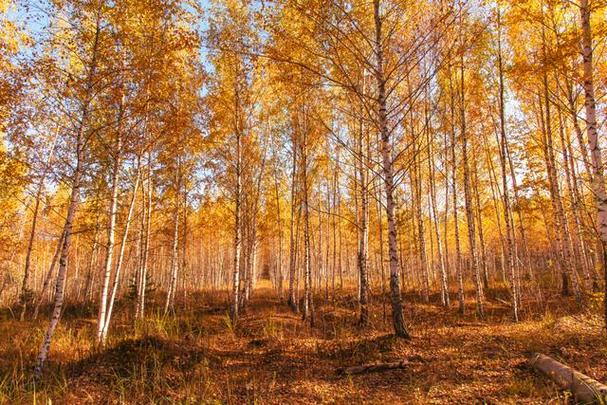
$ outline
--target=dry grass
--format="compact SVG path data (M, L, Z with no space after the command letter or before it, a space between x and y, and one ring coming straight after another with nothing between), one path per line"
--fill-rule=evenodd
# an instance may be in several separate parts
M117 316L108 348L99 351L92 345L95 322L89 311L67 311L53 343L49 368L36 388L27 380L46 322L20 323L10 319L8 312L0 325L0 403L119 403L350 403L564 403L565 397L553 384L524 367L525 356L534 351L546 353L601 381L607 381L607 347L600 319L589 310L581 311L571 302L555 296L540 307L526 302L525 321L513 325L509 319L509 308L498 299L500 290L489 296L486 321L475 319L473 302L469 302L470 315L459 316L454 308L445 311L435 304L422 304L415 295L406 296L406 312L414 337L410 342L396 339L390 335L390 322L382 319L381 297L373 296L371 327L364 331L356 328L356 306L354 298L344 293L336 303L324 303L322 297L317 297L316 326L308 327L277 298L268 283L261 281L250 307L235 327L226 315L225 294L189 297L190 305L177 311L179 316L163 318L152 309L147 320L134 328L131 319ZM404 358L412 361L408 369L350 377L336 376L335 368L382 360L399 360ZM128 313L120 307L118 313Z

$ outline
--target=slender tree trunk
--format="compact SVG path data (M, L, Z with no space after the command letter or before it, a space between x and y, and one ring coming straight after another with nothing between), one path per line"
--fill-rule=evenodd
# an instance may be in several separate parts
M387 318L386 301L385 279L384 250L384 235L383 237L384 228L382 216L382 210L383 210L381 194L381 188L378 183L377 190L377 217L378 225L379 243L378 250L379 248L380 264L381 288L382 304L382 308L383 322L385 323Z
M279 193L279 184L278 175L275 167L274 177L275 183L276 218L276 220L278 231L278 256L276 268L277 278L277 287L279 296L282 300L283 288L283 272L282 268L283 254L283 234L281 214L281 207Z
M375 74L377 83L378 121L381 143L382 165L386 198L386 214L388 226L388 241L390 264L390 283L393 325L396 336L403 338L410 338L409 333L405 325L403 314L399 277L399 270L397 246L398 241L396 228L395 207L393 192L394 192L392 149L387 119L386 100L386 80L384 76L384 68L382 20L380 13L380 0L374 0L375 50L376 65Z
M32 319L36 320L38 316L40 307L43 301L48 287L52 278L52 275L62 249L64 235L63 230L60 237L48 271L47 272L44 279L42 288L38 295L36 302Z
M179 267L179 210L180 212L179 196L181 188L181 176L180 171L178 168L175 195L174 229L171 259L171 269L169 282L169 286L164 308L164 314L167 315L169 310L174 311L174 307L175 295L177 287L177 279Z
M310 230L310 222L308 194L308 170L307 165L308 143L307 145L308 129L306 124L303 131L303 141L300 146L301 156L302 199L304 219L304 292L303 315L303 320L309 321L313 324L312 305L312 286L311 263Z
M482 208L479 189L480 183L478 172L477 151L473 152L473 161L472 165L473 171L473 189L476 221L478 228L478 239L480 251L479 264L479 271L481 271L481 276L484 290L489 288L489 280L487 264L487 259L485 241L482 217Z
M89 110L92 102L94 81L96 75L101 25L101 9L97 10L95 33L91 53L91 62L88 68L84 101L79 118L75 136L75 158L76 164L72 176L72 187L63 232L63 238L55 290L55 301L49 325L40 348L34 371L34 379L38 379L41 375L50 347L53 334L59 322L64 300L64 286L66 278L68 254L71 242L73 221L79 203L82 172L84 168L84 158L85 132L88 124Z
M297 313L297 307L295 286L296 258L295 221L296 197L297 197L296 190L297 166L297 146L295 143L295 138L293 138L293 152L291 182L291 196L290 229L289 276L288 305Z
M336 299L336 271L338 264L337 252L338 244L337 219L339 215L339 207L338 209L339 201L338 197L339 177L339 166L340 153L339 144L336 145L335 159L335 163L332 181L332 196L333 212L337 214L332 216L332 232L333 236L332 257L332 298L333 304L335 307ZM338 237L341 238L341 232Z
M359 162L360 207L359 241L358 256L358 264L360 283L359 301L360 305L359 322L361 326L366 327L368 324L369 311L368 310L368 270L367 266L368 258L368 248L369 228L368 230L369 215L368 174L366 169L367 161L364 152L364 143L363 125L361 120L359 128L358 150Z
M450 304L450 300L448 288L448 279L445 262L444 252L440 232L436 194L436 190L435 171L436 171L435 162L437 158L434 154L433 141L429 129L426 132L426 139L428 146L428 152L429 158L427 159L428 165L430 200L430 206L432 218L432 224L437 244L437 251L439 263L439 270L441 294L441 305L448 308ZM428 110L426 108L426 122L429 122Z
M506 159L507 137L505 123L505 112L504 81L501 41L501 12L498 6L497 15L497 32L498 52L497 56L498 68L499 92L498 104L499 108L500 132L499 146L500 148L499 157L501 169L502 196L504 219L506 230L506 244L505 249L506 263L510 280L510 285L512 297L512 308L514 321L518 323L519 317L519 310L518 305L519 297L516 280L514 257L514 247L513 238L514 232L512 228L509 188L507 177Z
M232 307L231 314L233 323L236 323L238 319L240 292L240 274L242 235L241 215L242 191L242 143L240 131L238 129L235 131L236 141L236 152L235 207L234 242L233 280L232 289Z
M476 293L476 305L478 315L482 318L484 317L483 294L483 287L480 274L476 250L475 223L472 198L470 187L470 168L468 158L468 136L466 126L465 94L464 58L462 54L460 69L460 116L462 147L462 160L464 175L464 194L468 233L469 255L469 260L473 275Z
M48 355L53 334L59 322L64 300L64 286L66 278L68 254L71 242L73 221L79 201L80 185L82 173L83 165L82 159L83 155L83 129L82 126L78 129L77 137L76 154L76 166L72 178L72 187L63 233L63 238L58 271L55 289L54 305L53 310L48 328L39 351L34 372L34 376L37 380L41 374ZM85 107L82 123L85 123L88 115L88 107Z
M97 257L99 245L99 219L97 216L95 227L94 235L92 244L91 251L87 268L87 274L85 282L85 287L84 300L89 303L92 299L93 283L94 274L97 262Z
M417 233L417 240L419 256L419 261L421 269L422 287L422 296L425 303L429 302L429 279L428 262L426 250L426 243L424 221L422 207L422 182L419 158L420 151L417 145L417 141L413 141L413 166L410 172L412 187L414 191L414 204Z
M114 279L113 283L104 325L103 326L101 341L105 345L108 333L111 318L119 284L123 262L130 226L135 204L137 192L139 186L140 176L140 168L138 167L132 195L123 232L119 253L117 258Z
M142 190L143 204L148 206L145 210L144 224L141 225L145 227L143 241L141 273L140 283L138 287L136 319L143 319L145 316L145 301L146 297L148 266L150 254L150 241L151 233L152 211L153 178L152 177L152 153L148 152L147 177L147 197Z
M121 163L120 158L122 142L119 135L117 143L113 158L114 158L111 180L111 191L109 213L108 238L106 255L104 265L102 290L101 290L96 339L98 344L103 344L103 331L106 317L108 296L113 265L113 257L115 242L118 195L118 179Z
M590 20L591 12L589 7L588 0L581 0L580 7L580 12L582 31L583 77L583 84L585 99L586 126L588 141L588 145L592 160L594 194L596 199L597 209L597 218L598 232L602 247L602 264L605 287L604 302L604 312L606 328L607 328L607 195L605 188L603 169L603 163L599 141L596 114L596 104L594 92L592 34Z
M453 211L454 231L456 254L456 259L455 263L458 286L458 295L459 313L463 315L465 312L465 299L464 292L463 275L459 229L457 182L457 165L456 152L457 140L455 128L455 104L454 100L455 96L454 90L452 84L452 73L450 70L449 75L450 99L451 129L451 146L450 144L452 165L451 169L452 185Z

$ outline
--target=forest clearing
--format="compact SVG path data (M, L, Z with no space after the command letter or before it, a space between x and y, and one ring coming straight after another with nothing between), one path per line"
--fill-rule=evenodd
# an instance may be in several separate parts
M407 403L607 403L607 198L604 154L607 119L607 1L593 0L0 0L0 403Z

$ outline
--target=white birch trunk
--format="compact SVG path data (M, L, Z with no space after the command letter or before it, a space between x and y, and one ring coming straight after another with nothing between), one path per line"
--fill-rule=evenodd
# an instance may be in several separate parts
M603 268L605 287L606 293L607 291L607 194L605 189L604 176L604 169L599 140L596 115L596 104L594 91L592 34L590 20L591 12L589 8L588 0L581 0L580 9L582 32L583 78L583 85L585 97L586 131L587 129L588 145L592 159L593 179L593 185L597 208L597 221L599 236L603 250L602 264ZM604 315L607 328L607 293L604 295Z

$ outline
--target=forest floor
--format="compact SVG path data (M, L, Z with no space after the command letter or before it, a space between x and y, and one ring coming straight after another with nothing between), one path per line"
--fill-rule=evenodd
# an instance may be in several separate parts
M47 320L20 323L3 311L0 323L0 403L70 403L223 403L232 404L255 403L465 403L566 403L566 395L548 380L525 367L525 359L532 351L545 353L603 382L607 381L607 341L602 330L600 318L586 310L571 311L574 303L555 296L527 313L523 322L512 324L508 307L498 293L488 293L487 317L483 322L475 318L473 300L468 303L468 316L458 316L454 303L448 312L435 303L423 304L417 298L405 296L405 314L413 336L409 342L390 336L389 304L384 322L381 296L373 296L371 327L363 331L356 327L356 297L342 292L335 303L316 296L315 326L309 327L280 300L268 281L261 280L255 291L250 305L235 329L226 313L226 294L210 294L188 297L189 306L179 308L176 316L162 317L150 310L146 322L134 328L131 320L117 316L106 349L96 349L92 343L95 327L95 316L92 310L84 315L82 309L67 309L53 342L50 361L43 379L36 388L27 381ZM411 362L405 369L350 376L337 376L336 368L380 361L404 360Z

